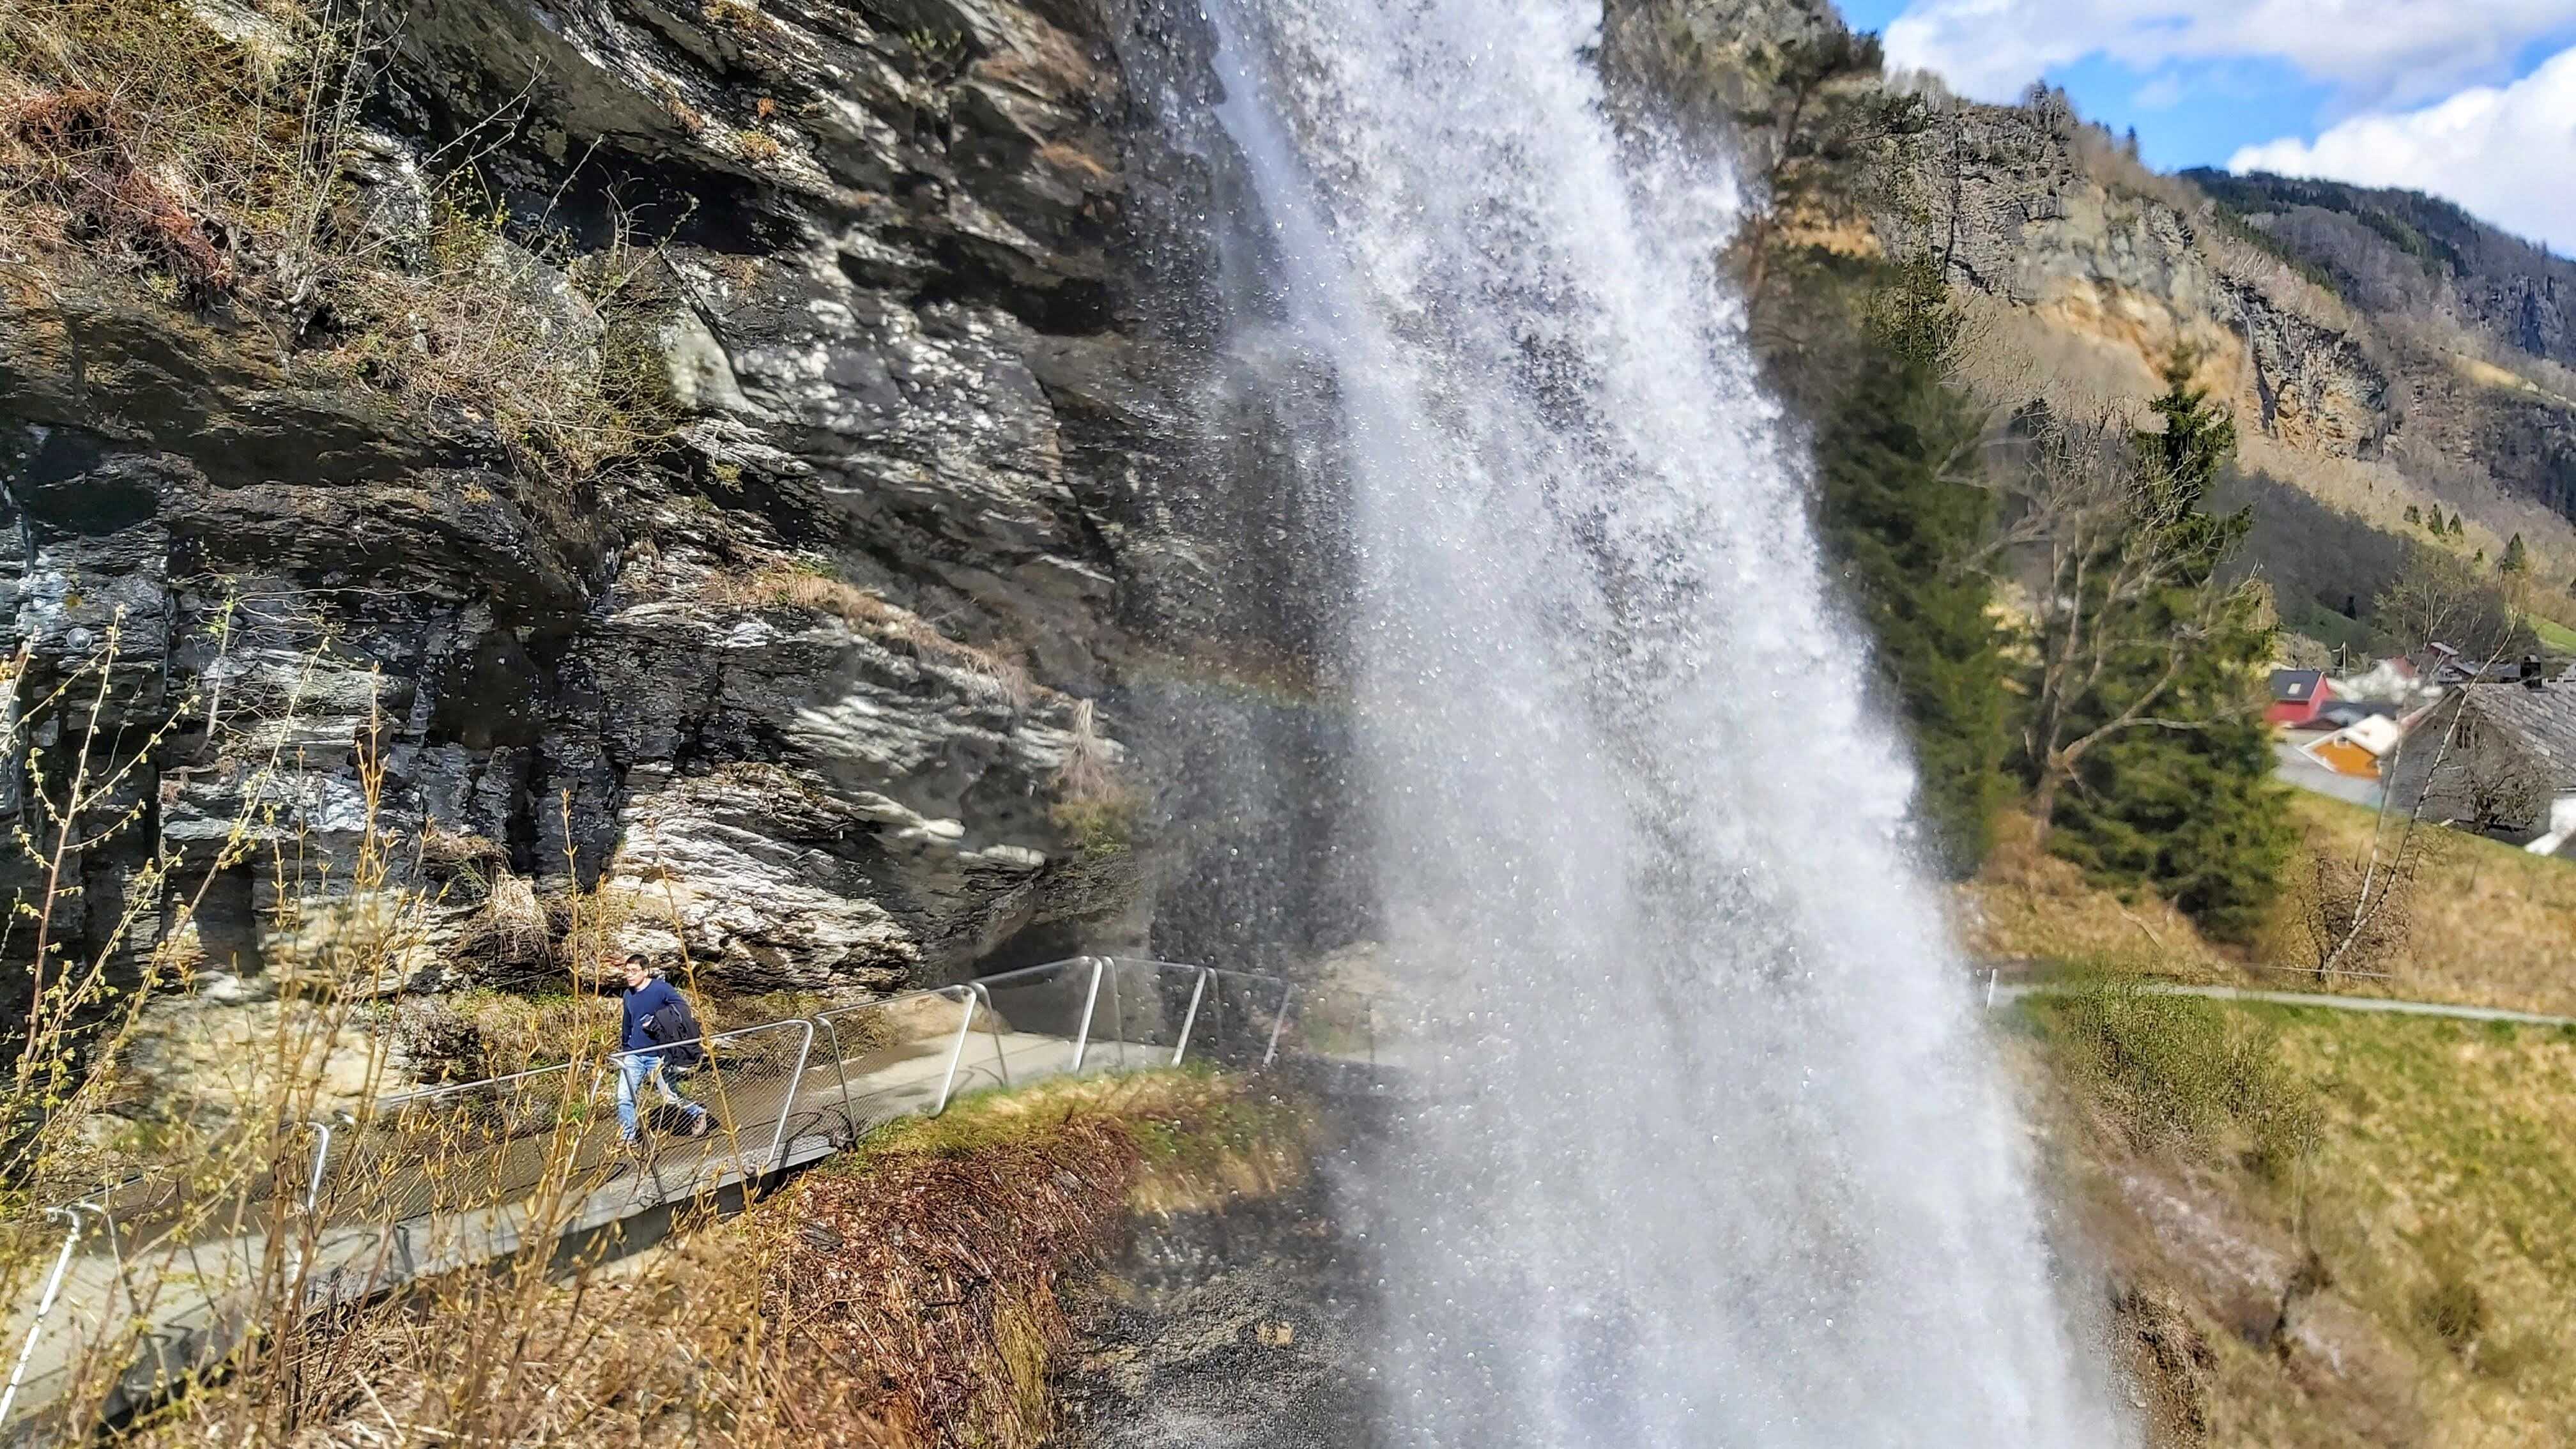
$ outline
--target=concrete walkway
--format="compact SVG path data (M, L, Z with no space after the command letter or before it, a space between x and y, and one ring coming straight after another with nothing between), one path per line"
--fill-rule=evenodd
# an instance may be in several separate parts
M2559 1027L2576 1026L2576 1017L2550 1015L2505 1009L2398 999L2314 993L2255 990L2218 985L2196 985L2184 983L2150 983L2138 988L2151 993L2298 1007ZM2068 994L2083 988L2043 984L1998 984L1993 994L1998 1002L2036 995Z

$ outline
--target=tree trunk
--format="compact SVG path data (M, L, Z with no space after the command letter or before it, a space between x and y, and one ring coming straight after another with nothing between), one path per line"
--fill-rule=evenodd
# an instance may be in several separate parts
M2038 783L2032 796L2033 813L2037 822L2037 841L2044 846L2053 827L2054 802L2061 784L2062 772L2056 761L2044 762Z

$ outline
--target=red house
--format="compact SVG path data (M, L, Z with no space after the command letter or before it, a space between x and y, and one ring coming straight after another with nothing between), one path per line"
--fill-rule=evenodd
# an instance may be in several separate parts
M2332 685L2318 669L2274 669L2270 675L2272 702L2266 712L2266 720L2278 727L2297 729L2317 727L2317 713L2336 698Z

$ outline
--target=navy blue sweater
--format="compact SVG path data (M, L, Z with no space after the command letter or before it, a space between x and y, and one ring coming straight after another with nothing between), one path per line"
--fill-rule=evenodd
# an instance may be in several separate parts
M654 1013L679 1004L679 994L664 980L655 977L640 987L623 994L622 1050L633 1051L663 1045L652 1041L646 1033L645 1023Z

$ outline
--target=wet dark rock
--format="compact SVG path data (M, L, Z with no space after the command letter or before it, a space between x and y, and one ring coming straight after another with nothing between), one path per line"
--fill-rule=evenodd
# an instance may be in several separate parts
M1080 1344L1064 1361L1056 1383L1063 1441L1081 1449L1369 1449L1379 1443L1368 1407L1374 1387L1365 1291L1320 1189L1284 1198L1139 1225L1125 1256L1073 1303Z
M890 989L954 978L1040 937L1092 948L1142 945L1153 893L1155 763L1121 746L1123 682L1136 664L1203 641L1208 597L1238 547L1218 510L1176 510L1196 432L1183 398L1205 355L1182 325L1214 265L1210 241L1174 218L1208 188L1201 159L1175 151L1127 80L1131 59L1151 71L1155 98L1207 83L1193 25L1115 4L924 0L882 6L429 0L406 11L384 109L351 168L395 244L414 245L430 160L469 127L491 143L479 166L512 214L505 267L539 280L574 336L599 331L551 261L627 237L661 244L676 299L660 335L679 423L668 442L575 483L533 476L491 426L314 365L303 344L243 308L187 311L124 277L65 271L0 293L0 651L26 653L13 710L114 654L96 723L147 755L116 800L135 822L72 864L96 888L65 903L67 928L91 932L156 858L192 889L220 861L186 950L234 985L293 965L314 926L273 921L275 852L343 898L363 838L393 846L383 891L431 898L428 935L375 990L452 987L526 967L466 951L506 876L611 922L607 945L688 959L715 988ZM1135 837L1075 836L1059 821L1063 766L1077 750L1111 763ZM866 592L891 623L780 601L759 585L806 571ZM0 805L30 809L29 746L63 757L60 715L23 740ZM119 953L134 958L175 927L168 904L141 912ZM23 860L0 872L0 888L30 886Z

